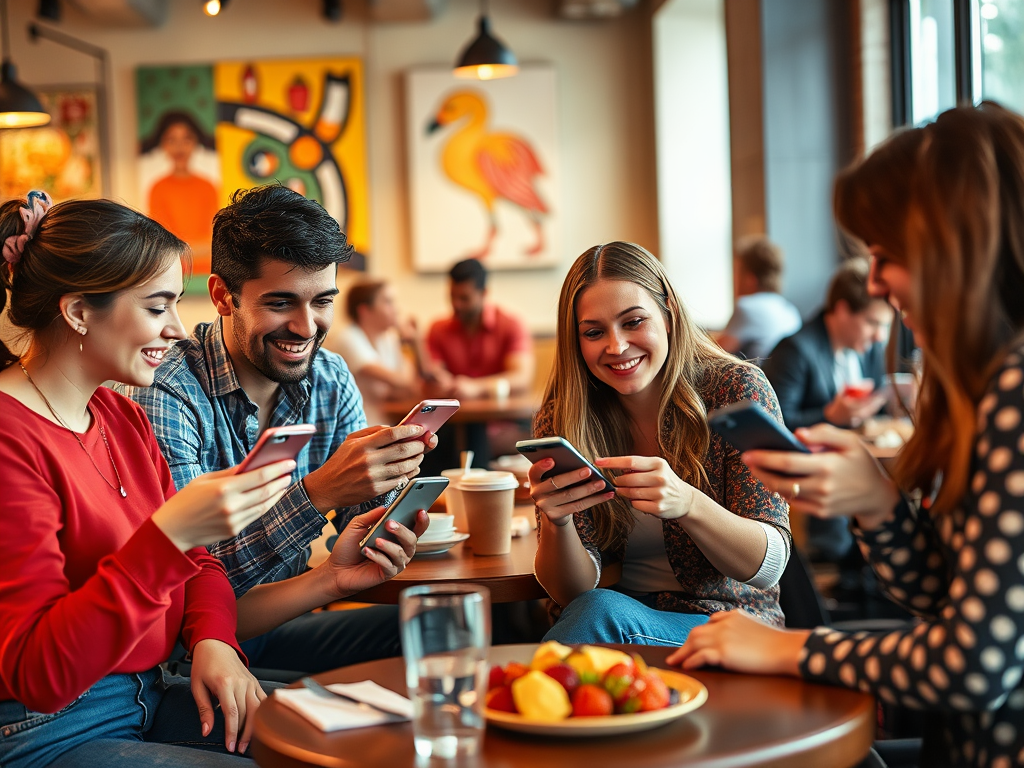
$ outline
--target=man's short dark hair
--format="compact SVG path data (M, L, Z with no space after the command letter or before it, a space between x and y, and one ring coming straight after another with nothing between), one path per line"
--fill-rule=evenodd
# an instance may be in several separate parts
M348 261L353 251L338 223L319 203L308 199L279 183L236 191L232 196L232 203L215 214L212 240L211 271L222 278L231 296L237 297L244 283L260 276L263 259L270 259L287 263L311 272Z
M450 270L449 275L452 282L457 283L472 281L478 290L484 290L486 285L487 271L484 265L478 259L466 259L455 264Z
M858 313L863 311L876 299L869 294L868 287L869 262L865 259L858 257L849 259L841 265L832 278L828 290L826 302L826 311L832 312L840 301L844 301L851 313Z
M766 292L773 292L777 293L781 291L781 282L784 260L782 251L780 247L764 236L755 236L743 239L736 245L735 254L738 261L744 270L754 277L760 290Z
M349 318L356 324L359 320L359 307L372 305L380 292L385 286L386 282L382 280L367 280L355 283L350 288L346 297L346 311Z

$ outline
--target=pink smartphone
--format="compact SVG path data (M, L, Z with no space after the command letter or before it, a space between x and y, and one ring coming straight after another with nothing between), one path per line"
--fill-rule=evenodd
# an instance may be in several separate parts
M425 433L419 438L409 438L418 439L425 443L429 441L431 435L435 433L460 407L460 401L456 399L423 400L411 410L401 421L398 425L416 424L424 427Z
M278 461L295 458L316 432L316 427L310 423L269 428L262 433L254 447L237 468L236 473L247 472Z

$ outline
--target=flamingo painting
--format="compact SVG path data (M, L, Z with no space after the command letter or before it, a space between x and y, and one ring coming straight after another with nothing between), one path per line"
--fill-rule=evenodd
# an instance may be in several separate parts
M550 210L536 189L537 178L545 173L535 151L527 140L512 133L491 131L489 127L489 109L485 96L479 91L461 89L448 94L427 129L428 134L450 127L441 155L441 166L446 177L457 186L478 198L487 215L489 227L485 242L466 257L483 259L490 253L498 232L495 205L500 199L512 204L530 220L535 233L534 242L524 253L534 258L546 250L542 219Z

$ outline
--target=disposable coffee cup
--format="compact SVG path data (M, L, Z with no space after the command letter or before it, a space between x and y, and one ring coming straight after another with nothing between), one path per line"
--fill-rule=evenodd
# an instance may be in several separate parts
M469 472L459 480L457 486L461 494L470 537L467 544L475 555L507 555L511 548L511 530L515 491L519 484L513 473L498 471Z
M441 475L448 478L450 482L443 495L447 509L454 517L454 526L460 532L466 532L468 527L463 505L461 492L457 487L457 483L464 476L464 471L461 467L442 471ZM481 468L470 468L469 473L481 473L485 471Z

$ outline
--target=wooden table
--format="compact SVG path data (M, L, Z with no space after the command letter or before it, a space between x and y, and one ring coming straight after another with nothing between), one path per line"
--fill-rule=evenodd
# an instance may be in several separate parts
M737 768L744 766L770 766L790 768L851 768L865 757L875 736L875 699L861 692L813 684L796 679L698 670L690 674L708 687L709 699L701 708L660 728L635 734L607 738L563 739L536 737L487 727L481 754L457 763L460 768L565 768L569 766L632 768ZM410 723L404 723L325 734L271 697L258 709L251 751L259 767L278 768L302 766L408 768L417 765ZM389 659L348 667L315 676L322 683L353 682L369 679L404 695L406 691L402 659ZM492 661L529 660L534 646L502 646L492 649ZM649 663L661 666L672 649L649 646L619 646L642 655Z
M421 555L413 558L403 572L371 589L356 594L346 599L355 602L397 604L399 592L410 586L439 583L474 583L489 587L492 603L504 603L548 597L534 576L534 558L537 547L536 535L532 532L527 536L513 539L509 555L475 556L467 543L459 543L446 553L435 555Z

